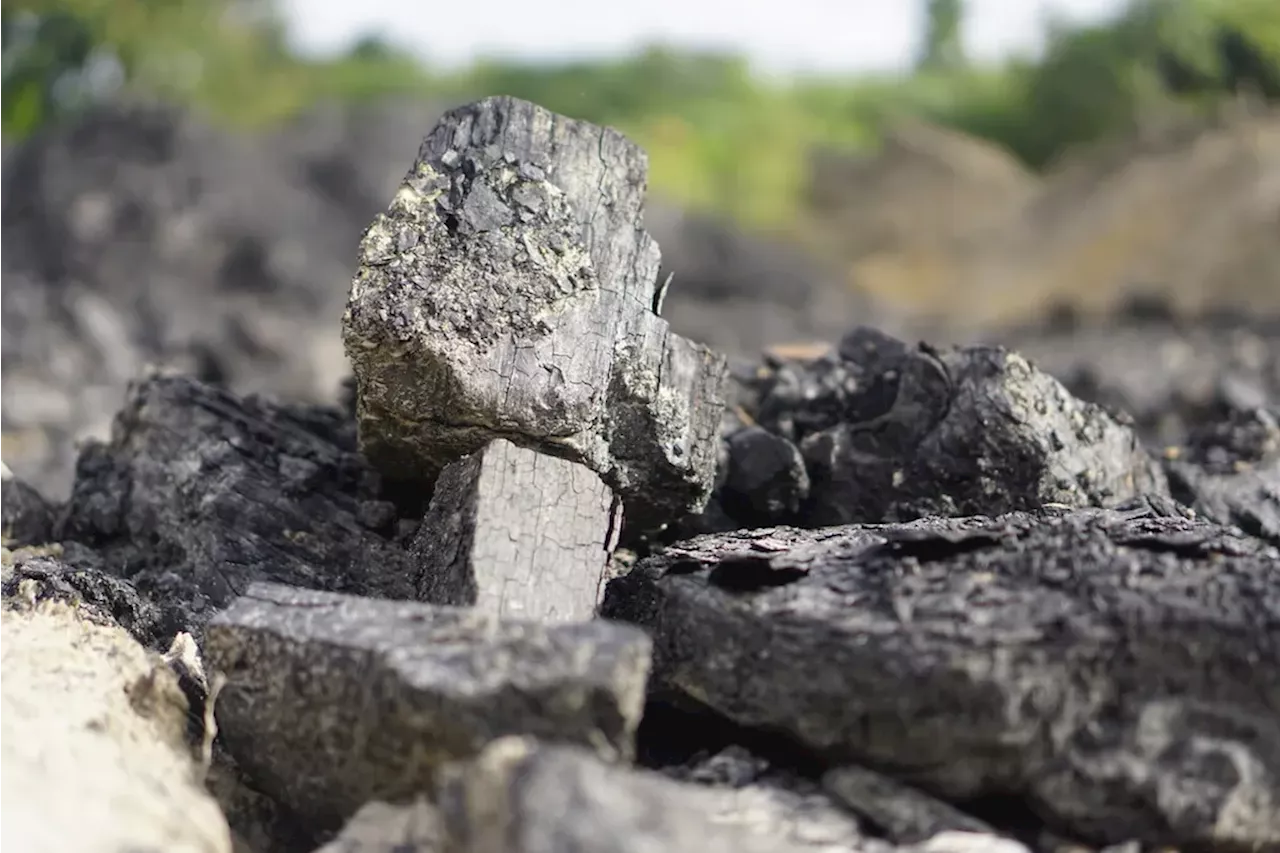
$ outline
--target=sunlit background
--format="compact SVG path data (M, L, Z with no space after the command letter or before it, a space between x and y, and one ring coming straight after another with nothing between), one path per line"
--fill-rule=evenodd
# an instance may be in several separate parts
M600 3L587 0L551 0L532 7L517 0L496 0L485 5L476 26L465 26L465 14L443 21L424 4L395 0L352 3L339 0L288 0L280 4L294 47L311 55L342 53L361 37L372 36L388 40L434 64L459 67L486 57L541 61L608 57L631 53L657 42L687 50L712 49L741 54L759 71L777 75L909 71L917 59L928 10L925 3L872 0L796 0L783 4L760 0L731 4L662 0L639 3ZM1036 54L1043 46L1047 23L1055 19L1080 25L1094 23L1123 11L1123 0L968 0L959 33L966 54L976 60L995 63L1015 55Z
M650 189L644 218L674 279L662 312L676 332L746 359L773 345L824 345L860 323L927 340L1035 341L1044 320L1107 323L1121 306L1151 305L1192 318L1223 309L1280 316L1280 1L1265 0L647 0L643 3L377 0L8 0L3 4L4 278L4 456L52 493L70 482L74 440L104 433L128 383L148 362L170 365L239 392L260 391L301 400L331 399L348 372L339 325L362 231L392 197L422 138L449 107L491 95L517 95L563 115L617 127L648 152Z
M473 4L373 0L16 0L3 5L5 144L117 95L159 97L219 127L255 132L281 127L327 104L413 103L439 108L487 94L519 95L561 113L618 127L648 150L653 198L795 246L838 267L851 288L916 311L1012 316L1064 299L1104 304L1128 288L1164 289L1196 304L1211 296L1275 303L1274 179L1267 179L1275 148L1267 104L1280 96L1280 3L1270 0L756 0L731 4L696 0L650 0L640 4L498 0ZM1212 145L1187 143L1243 121L1255 123L1215 145L1248 147L1209 157ZM1258 164L1258 174L1226 173L1240 159Z

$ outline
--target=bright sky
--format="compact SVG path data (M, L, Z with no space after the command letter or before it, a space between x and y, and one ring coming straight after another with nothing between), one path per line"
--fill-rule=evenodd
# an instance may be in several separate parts
M362 34L377 32L442 66L464 63L480 55L540 58L617 54L654 42L696 47L727 47L748 55L760 70L783 72L828 72L900 69L912 61L919 35L923 0L632 0L474 0L474 4L425 0L283 0L297 44L306 51L325 52L342 50ZM1036 50L1045 15L1051 13L1075 20L1095 20L1118 12L1123 0L967 0L966 46L974 57L991 58Z

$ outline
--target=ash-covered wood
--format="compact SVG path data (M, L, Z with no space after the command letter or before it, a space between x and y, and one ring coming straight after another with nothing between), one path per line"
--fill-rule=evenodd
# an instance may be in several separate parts
M602 591L603 575L621 527L621 514L610 489L588 467L497 439L472 455L446 467L436 483L430 508L411 546L420 578L417 598L428 603L476 607L495 616L567 621L592 618Z
M361 447L385 474L432 482L444 466L498 438L579 462L597 472L625 501L629 523L644 527L663 523L705 505L714 474L725 357L675 335L655 312L661 254L641 223L647 164L644 152L615 131L559 116L528 102L498 96L450 111L432 131L386 213L377 217L363 238L343 326L344 342L358 381Z
M1207 844L1226 850L1280 842L1280 551L1228 529L1153 512L1150 506L1127 511L1085 510L804 531L782 528L699 537L642 562L607 588L603 613L646 626L655 636L655 677L742 725L781 731L835 763L847 756L950 799L1009 794L1025 798L1046 820L1078 837L1108 842Z
M336 828L369 800L406 798L430 785L444 762L472 757L493 739L517 733L588 746L614 760L631 758L649 668L650 640L636 628L599 621L562 625L496 620L472 609L446 608L297 589L275 584L257 584L207 625L206 660L228 678L216 704L219 724L227 749L262 789L317 827Z

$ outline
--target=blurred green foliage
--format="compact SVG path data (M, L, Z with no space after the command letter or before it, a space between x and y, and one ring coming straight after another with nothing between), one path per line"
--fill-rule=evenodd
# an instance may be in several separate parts
M762 80L738 57L654 49L609 61L542 64L483 61L462 73L442 74L377 38L364 38L343 56L318 60L291 51L285 29L271 0L10 0L3 5L3 130L6 140L22 137L121 90L177 101L231 127L254 127L287 119L323 99L364 100L386 95L417 96L447 102L496 93L526 97L558 112L617 126L649 150L654 189L691 207L720 211L750 225L784 227L796 218L806 175L806 153L816 145L859 152L872 149L888 124L903 116L923 117L996 142L1034 168L1046 167L1071 147L1128 131L1162 109L1196 110L1245 91L1280 100L1280 3L1275 0L1133 0L1116 20L1085 27L1050 21L1044 55L984 68L965 61L960 39L964 0L927 0L916 68L907 74L846 79Z

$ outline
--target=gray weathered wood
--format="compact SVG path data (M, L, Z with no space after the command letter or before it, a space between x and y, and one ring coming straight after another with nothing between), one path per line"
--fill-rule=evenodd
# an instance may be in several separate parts
M447 466L437 481L431 505L412 546L421 573L417 598L434 604L474 606L495 616L567 621L592 618L599 599L604 571L616 541L621 514L609 489L592 470L576 463L518 446L500 438L469 457Z
M475 610L359 597L266 584L256 584L207 624L206 661L228 679L218 698L217 717L225 747L264 791L318 828L336 828L370 799L401 800L427 788L444 762L472 757L491 740L508 734L524 734L588 746L611 759L630 758L642 709L649 666L650 640L638 629L601 621L556 625L490 618Z
M714 478L725 358L674 334L655 311L660 253L641 223L647 167L645 153L618 132L559 116L528 102L498 96L450 111L432 131L386 213L377 217L364 236L344 318L344 343L358 381L358 410L362 448L384 475L432 482L446 465L498 438L575 461L593 469L623 499L629 523L653 527L705 505Z
M891 846L860 836L855 819L842 815L830 801L818 808L755 785L735 789L680 783L653 772L608 765L581 748L538 743L529 738L507 738L493 743L472 762L455 764L443 773L437 796L447 843L443 849L480 853L502 850L511 853L606 853L647 853L652 850L679 853L822 853L841 850L850 853L897 853Z

